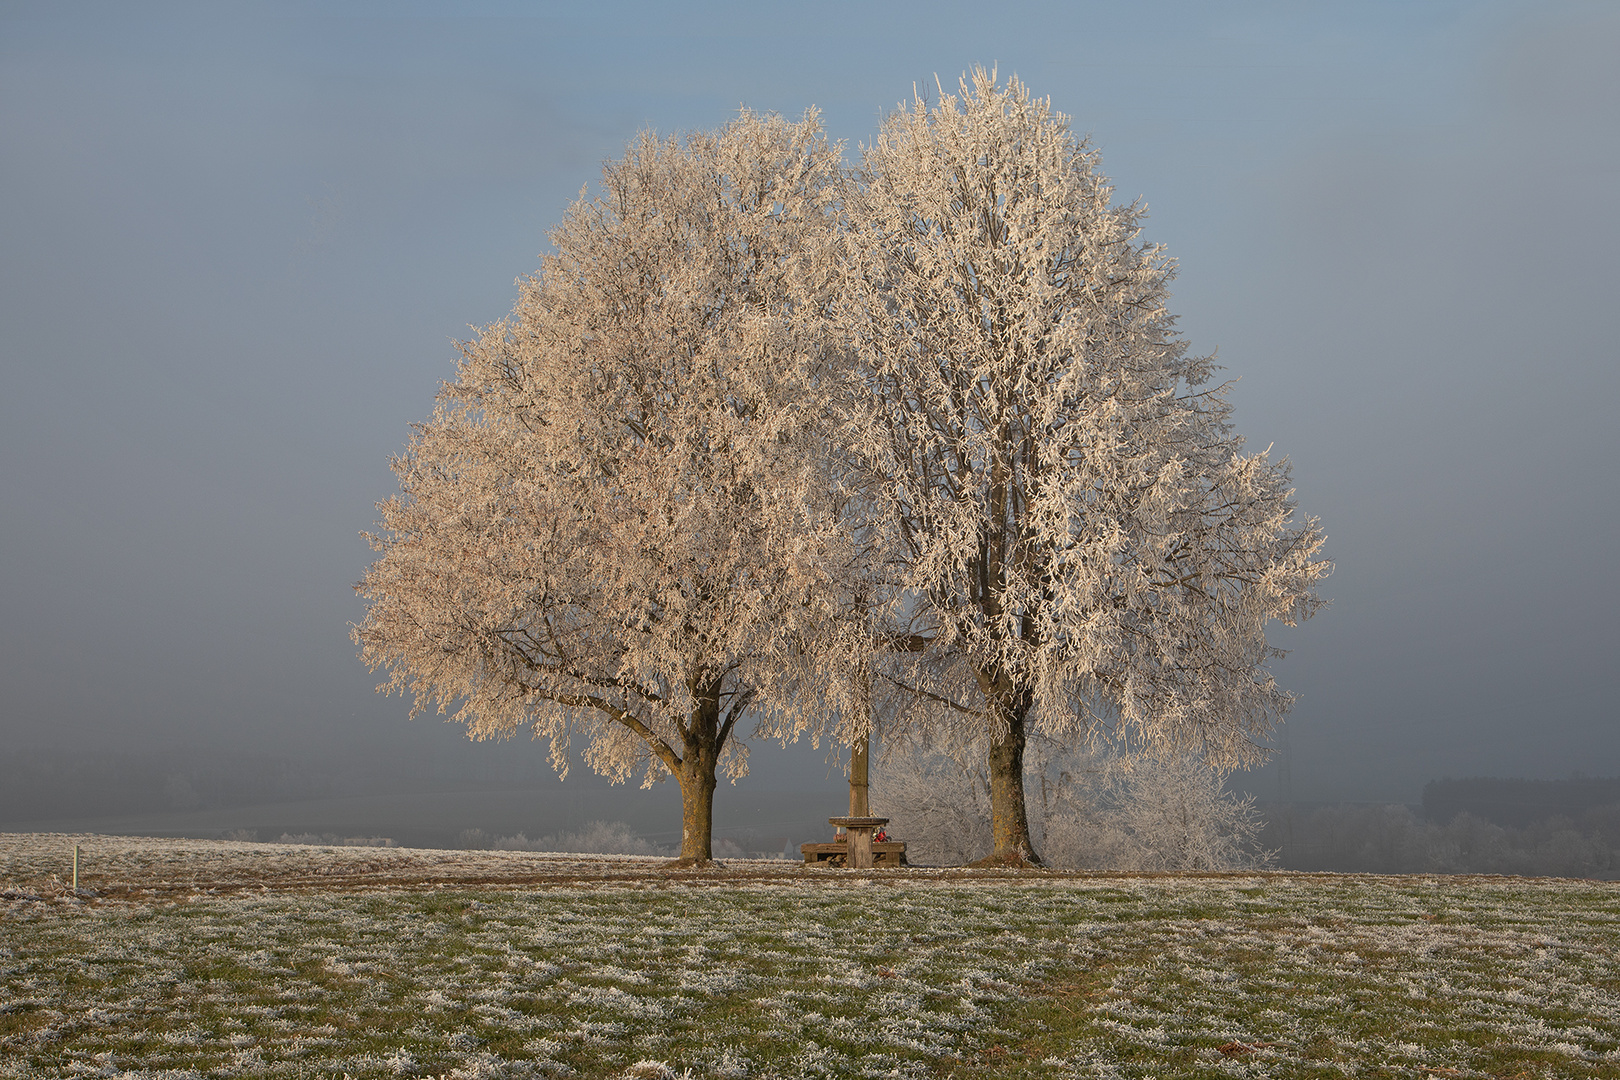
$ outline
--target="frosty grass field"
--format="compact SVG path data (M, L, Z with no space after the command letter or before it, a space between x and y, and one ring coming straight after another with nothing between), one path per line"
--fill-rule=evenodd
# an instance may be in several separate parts
M1620 884L1552 880L1268 874L1157 877L911 870L860 874L751 861L704 873L664 871L656 859L0 834L0 1076L540 1077L1051 1076L1620 1076ZM84 848L79 897L65 891L74 841Z

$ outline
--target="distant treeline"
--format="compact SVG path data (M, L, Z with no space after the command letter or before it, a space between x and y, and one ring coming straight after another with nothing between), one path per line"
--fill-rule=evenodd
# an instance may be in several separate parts
M1523 829L1550 818L1561 817L1577 820L1595 810L1612 806L1620 810L1620 777L1604 778L1577 776L1562 780L1539 780L1487 777L1434 780L1425 785L1422 803L1423 816L1430 821L1447 824L1460 813L1466 813L1500 826Z
M1435 781L1426 786L1422 809L1397 804L1267 805L1261 809L1268 822L1260 842L1278 853L1278 864L1287 869L1384 873L1487 873L1620 879L1620 779L1574 778L1560 782L1489 778Z

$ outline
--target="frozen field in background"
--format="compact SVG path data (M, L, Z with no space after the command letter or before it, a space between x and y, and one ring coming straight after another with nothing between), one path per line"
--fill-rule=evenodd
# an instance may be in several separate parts
M696 1077L897 1076L1620 1076L1620 885L1572 881L1276 874L1146 877L896 870L865 875L748 861L719 872L669 874L658 859L0 834L0 1077L111 1076L615 1076L667 1068ZM75 838L84 849L80 883L98 895L74 898L62 888Z
M663 857L562 854L488 850L468 851L387 847L333 847L317 845L60 834L0 834L0 887L49 886L54 877L65 883L71 874L73 845L80 845L80 885L108 896L150 891L158 893L196 889L237 890L264 887L287 889L340 885L424 885L445 881L469 884L564 879L577 874L593 878L649 874L669 860Z

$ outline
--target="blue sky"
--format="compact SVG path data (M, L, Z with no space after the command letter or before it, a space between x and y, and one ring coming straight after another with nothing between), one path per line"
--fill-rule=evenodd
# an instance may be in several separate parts
M638 131L715 127L742 106L796 115L814 104L853 158L886 109L982 63L1021 77L1093 138L1120 197L1148 204L1147 232L1181 262L1173 305L1195 350L1215 350L1234 379L1238 430L1292 458L1302 510L1322 517L1337 566L1323 615L1277 640L1294 651L1275 670L1300 699L1287 738L1294 798L1416 800L1424 780L1442 776L1620 774L1616 438L1617 347L1610 326L1620 246L1620 17L1611 5L1412 3L950 4L0 5L0 327L0 744L252 748L327 761L389 747L405 761L541 752L525 743L478 747L376 695L347 638L374 503L394 490L387 465L453 365L453 340L505 314L565 206ZM758 749L762 779L824 774L819 755ZM1262 797L1281 793L1274 769L1249 778Z

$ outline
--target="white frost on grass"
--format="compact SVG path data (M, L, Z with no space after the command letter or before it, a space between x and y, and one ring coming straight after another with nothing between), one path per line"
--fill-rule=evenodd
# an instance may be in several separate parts
M667 861L661 856L512 851L350 847L74 834L0 834L0 888L41 897L59 888L71 871L74 845L80 846L80 884L92 892L138 885L162 893L179 889L285 888L376 879L396 883L421 884L470 878L493 882L579 874L628 877L644 875ZM749 866L770 869L770 862L757 861Z
M616 1076L650 1055L693 1076L922 1075L938 1070L995 1074L1009 1047L1040 1037L1022 1018L1078 978L1084 993L1056 999L1083 1024L1041 1054L1064 1062L1062 1076L1143 1076L1167 1069L1249 1077L1374 1068L1493 1071L1485 1053L1521 1053L1565 1076L1611 1076L1620 1062L1620 887L1596 883L1287 876L1084 878L1044 875L959 881L899 872L858 893L824 870L765 879L568 884L568 870L551 886L517 889L255 889L173 905L162 893L0 906L0 1078L103 1075ZM148 841L147 862L175 881L206 876ZM395 849L333 849L339 862L356 851L386 855ZM35 866L47 856L24 850L20 861Z

